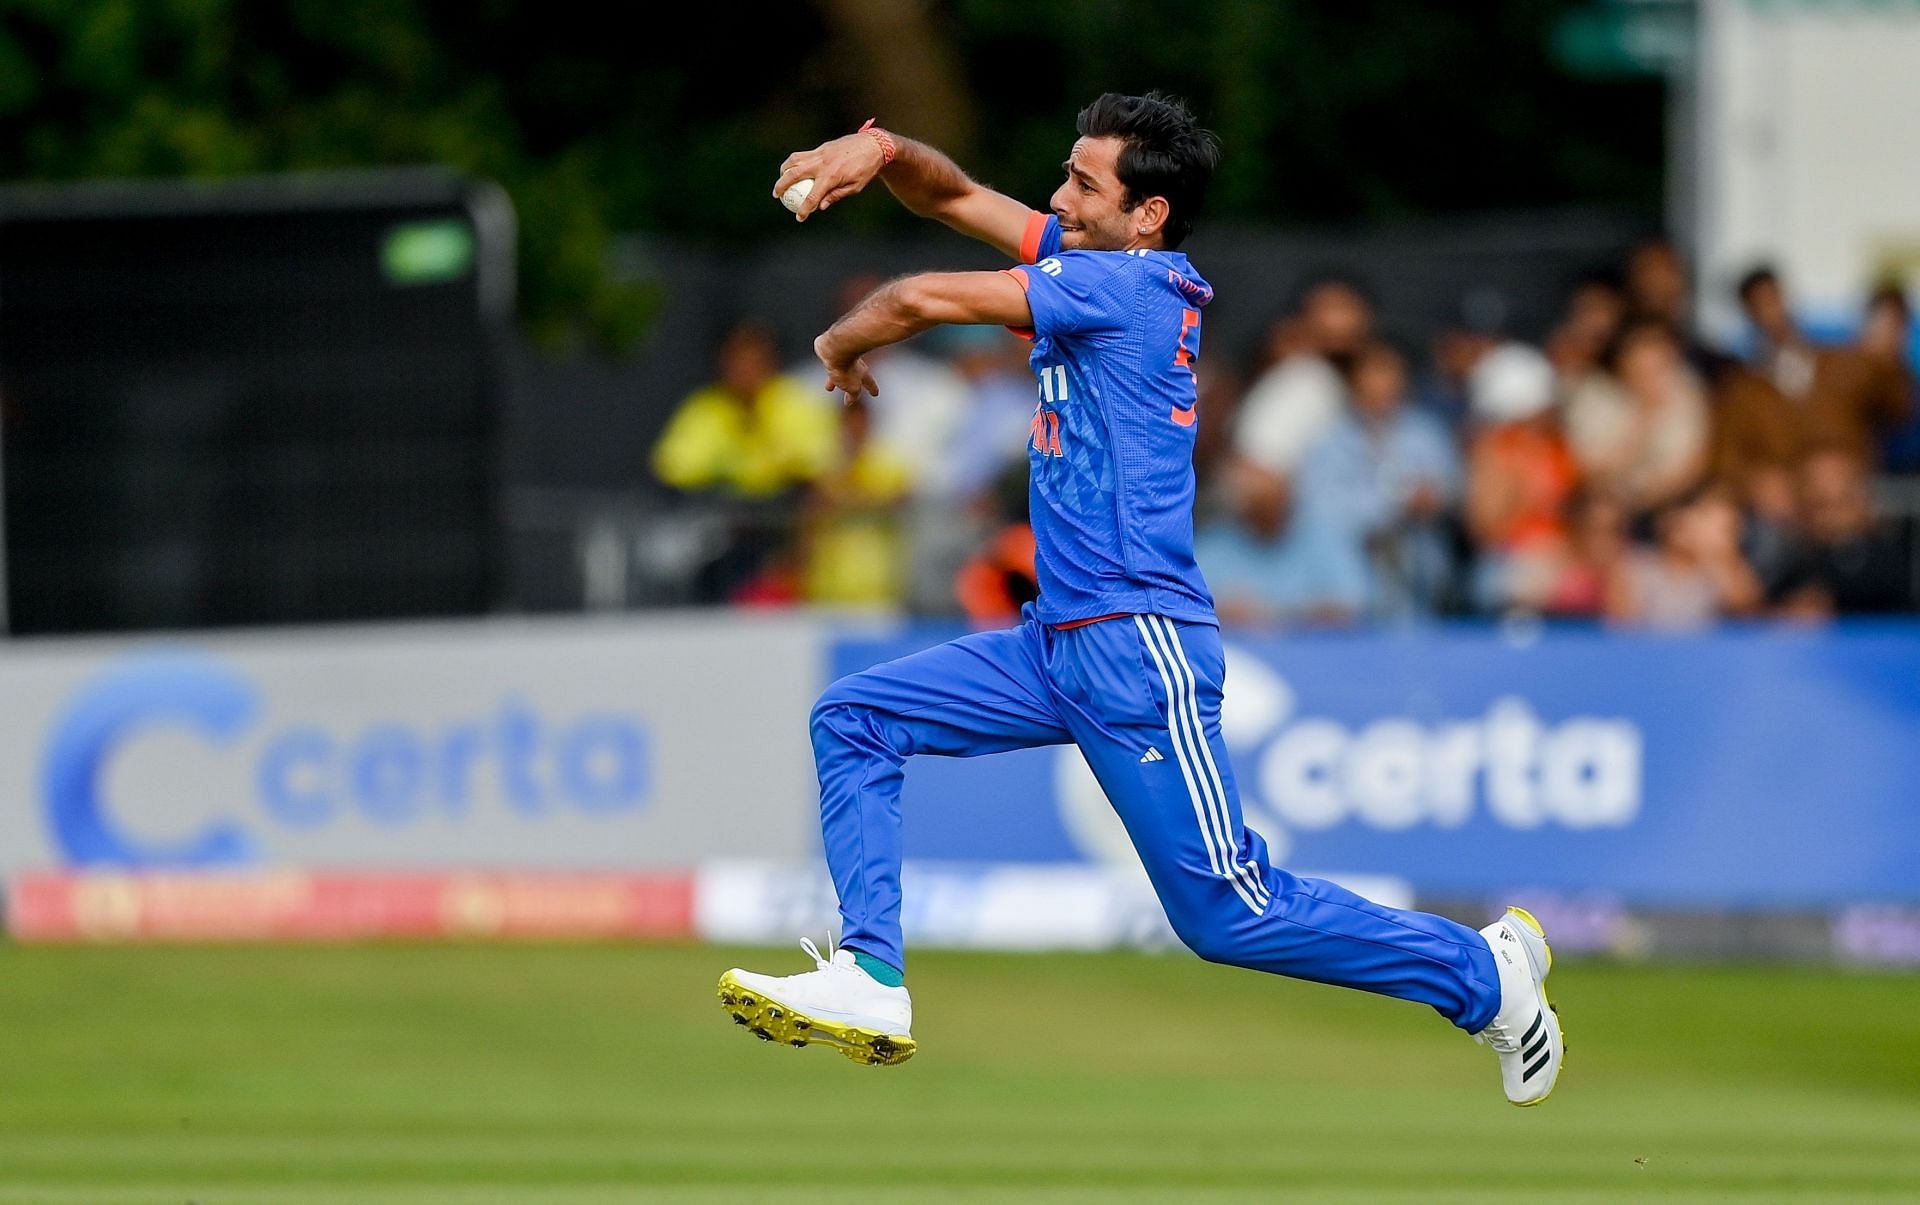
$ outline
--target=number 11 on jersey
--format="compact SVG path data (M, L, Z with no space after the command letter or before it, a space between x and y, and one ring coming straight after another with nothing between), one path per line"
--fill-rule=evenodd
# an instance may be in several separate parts
M1060 440L1060 416L1047 406L1063 403L1069 395L1065 365L1042 365L1038 368L1039 398L1031 424L1029 446L1044 456L1062 456L1063 452Z
M1038 370L1039 389L1042 402L1050 404L1064 403L1068 397L1068 387L1066 369L1064 365L1042 365Z

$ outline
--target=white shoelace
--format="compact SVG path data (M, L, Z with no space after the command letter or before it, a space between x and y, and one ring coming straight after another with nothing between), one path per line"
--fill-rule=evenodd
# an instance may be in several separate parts
M818 969L824 971L833 968L830 960L822 956L820 950L810 937L805 937L800 944L804 952L814 959Z
M1515 1040L1507 1026L1495 1022L1489 1024L1479 1033L1472 1035L1476 1042L1490 1046L1497 1051L1504 1053L1511 1053L1519 1049L1519 1043Z

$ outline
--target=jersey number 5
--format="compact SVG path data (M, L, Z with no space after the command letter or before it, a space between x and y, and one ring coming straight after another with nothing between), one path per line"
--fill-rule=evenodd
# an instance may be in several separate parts
M1188 346L1188 336L1190 332L1197 332L1200 320L1199 311L1183 307L1181 328L1177 340L1177 348L1174 362L1176 366L1191 367L1194 357L1194 349Z

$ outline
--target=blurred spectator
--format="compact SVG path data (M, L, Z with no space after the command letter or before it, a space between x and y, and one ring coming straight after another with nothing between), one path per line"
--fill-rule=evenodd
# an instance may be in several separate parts
M954 450L969 420L972 389L964 377L946 362L908 345L893 345L869 359L881 394L871 399L873 441L885 447L910 474L915 494L926 498L951 499L957 496L954 480ZM1003 330L994 333L1013 341Z
M1897 284L1888 283L1875 288L1870 295L1866 306L1859 345L1861 351L1872 357L1911 370L1916 349L1916 334L1912 322L1912 311L1904 290Z
M1748 363L1736 366L1723 377L1716 399L1711 460L1713 476L1728 487L1750 515L1748 548L1764 577L1779 572L1797 512L1795 476L1810 447L1807 407L1794 399L1803 398L1815 374L1815 351L1793 327L1778 280L1769 268L1748 272L1736 289L1756 333L1756 351Z
M1749 364L1786 397L1803 400L1812 384L1814 372L1814 348L1794 324L1783 288L1775 271L1769 266L1759 266L1748 272L1737 284L1736 290L1742 309L1752 326L1756 342Z
M1759 338L1748 372L1730 374L1721 398L1716 463L1721 475L1743 490L1753 504L1769 511L1780 509L1782 488L1763 481L1757 492L1755 480L1789 471L1815 449L1838 449L1864 459L1876 459L1882 438L1907 420L1912 404L1908 375L1901 358L1873 354L1863 348L1820 348L1810 344L1793 321L1786 295L1775 272L1763 267L1748 273L1739 284L1741 303Z
M1740 517L1738 509L1722 489L1708 488L1664 508L1656 518L1656 547L1629 551L1611 576L1606 614L1614 622L1677 632L1704 627L1724 616L1746 614L1761 602L1761 584L1743 558L1739 547Z
M1493 335L1465 328L1451 328L1441 332L1431 343L1430 354L1432 368L1418 391L1417 405L1451 429L1458 430L1467 424L1471 410L1469 380L1474 369L1499 343Z
M1713 428L1712 470L1714 478L1724 484L1751 513L1757 528L1771 548L1791 528L1796 511L1794 478L1806 448L1792 404L1765 378L1743 366L1727 373L1717 394Z
M1735 363L1728 355L1703 343L1694 332L1691 309L1691 291L1688 266L1677 246L1663 236L1642 240L1629 254L1625 279L1628 322L1658 322L1673 336L1677 348L1700 380L1712 384Z
M1618 338L1627 316L1627 299L1618 275L1597 271L1586 276L1578 283L1569 298L1562 319L1549 336L1545 349L1564 390L1569 390L1592 375L1600 372L1603 359Z
M1331 526L1294 523L1287 479L1243 460L1225 465L1222 475L1227 514L1201 525L1196 534L1195 555L1223 623L1234 625L1270 625L1294 620L1323 625L1352 622L1364 608L1368 594L1367 567L1363 551L1356 541L1341 539Z
M818 604L880 608L897 607L902 602L907 578L902 515L912 476L903 460L871 436L872 420L867 399L842 410L843 450L838 467L816 481L806 501L801 532L802 585L806 600Z
M1886 467L1896 472L1909 473L1920 470L1920 371L1920 361L1916 361L1917 342L1910 305L1904 292L1898 285L1888 284L1875 289L1868 301L1858 348L1869 359L1891 366L1904 380L1908 400L1906 420L1888 434L1883 453Z
M967 388L963 419L947 454L950 485L954 495L965 500L992 488L997 479L1011 467L1025 468L1032 417L1038 401L1034 373L1028 365L1030 345L999 328L983 326L952 326L939 328L939 346Z
M1481 607L1541 609L1547 603L1567 540L1565 508L1578 480L1578 469L1561 431L1554 403L1556 387L1554 368L1540 352L1515 342L1493 350L1474 368L1468 383L1474 430L1470 452L1465 517L1467 530L1479 551L1474 594Z
M952 575L973 545L977 533L953 521L956 505L968 492L957 476L962 464L958 454L974 423L974 387L956 361L993 342L1022 346L1017 339L998 328L944 327L911 341L877 349L866 357L880 393L869 399L865 443L904 477L906 504L897 510L906 563L895 599L924 614L952 611ZM836 294L836 315L845 314L885 282L877 273L856 273L843 280ZM1028 377L1028 397L1018 429L1011 433L1011 449L1021 457L1033 386ZM817 380L823 376L819 364L811 359L793 371ZM989 476L997 465L988 465L983 472Z
M1030 346L997 326L948 326L929 333L929 347L945 355L967 391L960 423L946 452L944 491L923 491L912 507L910 566L907 601L920 614L948 614L961 604L952 585L962 566L975 554L1000 509L992 494L1002 476L1015 471L1024 484L1027 461L1027 441L1037 398L1034 375L1026 362Z
M707 562L695 573L690 588L694 599L771 606L796 602L800 592L793 547L795 519L792 503L802 489L832 471L840 458L840 420L834 400L777 371L778 353L771 331L753 322L731 328L719 348L719 380L687 396L671 417L652 451L653 470L662 484L703 497L723 532Z
M1640 240L1628 253L1624 283L1631 321L1659 321L1677 334L1690 326L1688 267L1677 247L1663 236Z
M1325 531L1326 538L1349 541L1369 551L1376 570L1367 601L1367 611L1379 617L1433 612L1451 582L1451 556L1441 520L1460 493L1460 466L1451 436L1436 418L1407 404L1409 377L1402 355L1385 341L1364 344L1351 359L1347 377L1351 402L1307 453L1298 473L1297 491L1301 526Z
M1242 381L1223 356L1204 356L1194 361L1197 395L1197 412L1201 417L1197 427L1194 460L1197 481L1204 504L1221 477L1227 464L1234 459L1234 435L1242 402Z
M1685 493L1701 480L1708 460L1709 416L1705 395L1670 329L1661 322L1641 319L1627 326L1609 357L1608 373L1588 378L1573 389L1568 401L1565 421L1569 441L1584 476L1616 494L1635 515L1648 513Z
M1295 472L1309 450L1342 413L1345 393L1342 377L1354 357L1372 336L1373 308L1356 285L1341 279L1324 279L1308 287L1295 314L1276 323L1268 337L1268 366L1243 398L1235 428L1235 447L1238 454L1268 471L1285 475Z
M1615 585L1633 548L1629 532L1629 515L1616 499L1602 490L1581 488L1568 499L1566 510L1566 538L1553 565L1537 608L1548 614L1565 617L1600 618L1607 614Z
M1429 346L1429 368L1415 392L1415 404L1441 421L1451 431L1466 427L1471 409L1469 378L1477 365L1502 342L1501 333L1508 321L1509 302L1503 293L1487 286L1467 290L1459 300L1457 318L1432 339Z
M1812 454L1800 473L1800 541L1781 575L1773 582L1768 596L1782 614L1801 619L1820 619L1838 615L1882 614L1912 610L1915 602L1913 567L1906 544L1877 524L1864 465L1857 457L1831 450Z
M1021 607L1039 597L1036 573L1037 542L1030 526L1025 523L1009 523L996 530L980 551L966 562L956 576L955 591L966 617L976 628L987 629L1018 623Z
M679 490L712 492L737 498L762 499L785 493L815 480L830 470L839 456L839 420L833 400L793 378L779 374L777 349L770 331L755 323L743 323L730 330L719 349L719 380L691 394L679 405L653 449L652 464L658 480Z
M973 556L964 563L954 579L954 592L967 618L977 628L990 628L1016 623L1023 605L1038 598L1036 541L1029 522L1027 464L1008 467L996 478L991 488L979 495L989 533Z

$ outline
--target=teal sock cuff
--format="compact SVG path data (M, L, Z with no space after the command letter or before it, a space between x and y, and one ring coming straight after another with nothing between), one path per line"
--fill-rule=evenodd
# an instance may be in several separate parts
M888 987L901 987L904 983L904 977L901 970L863 951L857 949L852 951L857 965L878 983Z

